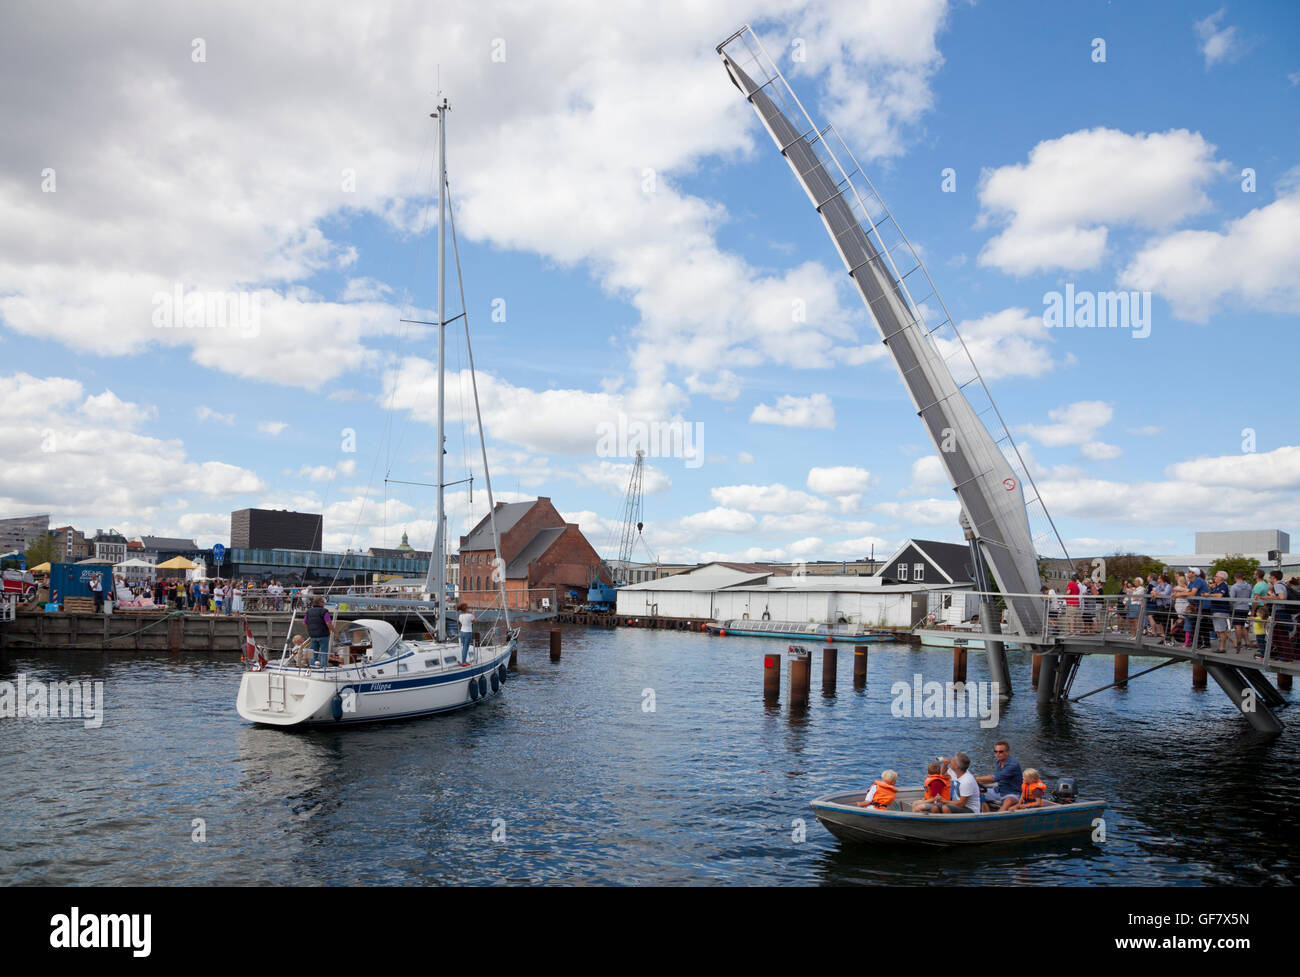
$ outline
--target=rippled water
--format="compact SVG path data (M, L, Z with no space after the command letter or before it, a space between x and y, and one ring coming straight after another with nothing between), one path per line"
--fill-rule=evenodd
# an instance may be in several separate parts
M1176 665L1134 680L1127 691L1105 691L1044 720L1034 708L1027 653L1010 654L1016 695L997 730L982 730L974 719L893 718L891 684L919 672L942 681L951 677L951 652L892 645L872 647L866 691L852 690L852 649L840 650L837 696L821 698L819 650L814 652L812 701L801 717L761 702L761 656L786 647L777 641L673 632L565 628L562 662L548 661L545 630L524 632L519 669L502 695L477 708L435 718L335 731L286 732L249 726L233 710L241 668L231 657L8 653L0 658L0 679L104 679L107 705L104 727L89 731L77 720L0 720L5 792L0 805L0 882L61 884L774 883L1262 884L1291 882L1296 863L1286 826L1299 801L1297 731L1269 740L1251 732L1217 687L1192 691L1189 666ZM1078 778L1083 794L1109 800L1107 842L1078 839L964 851L892 851L843 845L816 823L807 802L820 794L866 786L884 767L898 768L903 782L920 782L926 757L962 748L973 756L975 774L989 772L994 739L1007 737L1022 765ZM1111 659L1098 657L1080 669L1075 694L1111 682ZM982 655L971 653L969 680L986 679ZM192 841L195 818L205 820L206 842ZM655 712L642 709L646 689L654 689ZM806 823L806 841L794 841L798 818ZM1156 662L1134 658L1133 672Z

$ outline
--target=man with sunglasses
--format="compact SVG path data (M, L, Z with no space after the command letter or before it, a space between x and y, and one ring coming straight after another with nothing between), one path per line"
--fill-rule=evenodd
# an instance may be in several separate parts
M996 811L1000 809L1003 800L1010 798L1019 799L1022 783L1022 771L1020 765L1010 754L1008 741L1000 740L994 744L996 769L994 774L976 777L976 782L983 787L987 787L984 797L983 811Z

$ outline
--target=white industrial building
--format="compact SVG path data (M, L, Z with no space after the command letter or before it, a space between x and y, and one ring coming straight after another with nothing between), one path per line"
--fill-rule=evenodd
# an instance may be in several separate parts
M660 617L706 621L722 621L742 619L786 621L804 623L845 623L884 628L909 628L930 613L955 603L960 607L952 609L964 619L975 613L974 603L967 609L969 582L894 583L881 576L776 576L771 569L751 564L710 563L694 571L622 587L617 592L617 614L632 617Z

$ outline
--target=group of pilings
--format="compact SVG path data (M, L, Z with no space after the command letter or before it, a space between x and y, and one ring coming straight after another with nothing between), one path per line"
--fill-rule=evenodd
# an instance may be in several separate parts
M812 652L790 646L789 703L792 709L807 708L811 681L811 666ZM763 692L765 704L779 705L782 685L782 655L778 652L765 654L763 660ZM822 693L825 698L836 693L839 649L833 645L822 648ZM860 645L853 648L853 688L861 691L867 684L868 647Z

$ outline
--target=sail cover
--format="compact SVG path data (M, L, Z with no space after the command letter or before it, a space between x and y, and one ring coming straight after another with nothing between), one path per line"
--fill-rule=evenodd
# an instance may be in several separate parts
M927 331L920 305L914 302L903 278L923 284L932 300L939 301L926 272L886 208L831 127L818 130L748 27L717 48L733 81L749 100L819 213L895 363L946 470L976 540L1002 594L1036 596L1006 599L1012 629L1023 636L1039 633L1043 625L1037 557L1030 530L1022 481L969 402L962 388L979 379L977 372L959 382L947 366L953 350Z

